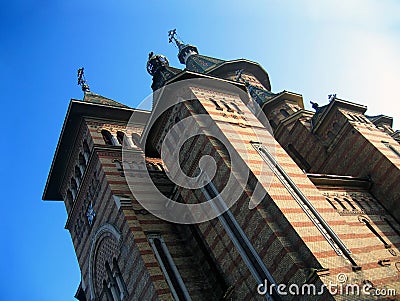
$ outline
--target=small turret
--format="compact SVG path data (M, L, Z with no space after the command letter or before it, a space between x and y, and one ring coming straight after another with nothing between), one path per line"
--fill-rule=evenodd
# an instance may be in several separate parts
M162 67L166 67L169 66L169 62L167 58L163 55L157 54L153 54L155 53L151 52L150 51L149 56L147 63L147 70L150 75L154 76L158 70Z
M178 57L179 60L181 64L186 64L187 60L190 56L195 54L199 54L197 47L192 45L183 43L183 41L182 41L177 38L176 29L173 29L168 32L169 39L169 43L175 42L176 45L179 50Z

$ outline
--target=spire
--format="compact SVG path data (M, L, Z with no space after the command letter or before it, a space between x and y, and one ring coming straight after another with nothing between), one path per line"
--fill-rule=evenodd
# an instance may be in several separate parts
M173 41L178 49L179 49L178 58L181 64L186 64L188 58L194 54L198 54L198 50L197 47L189 44L185 44L183 41L178 38L176 31L176 29L175 29L168 31L169 43L173 43Z
M236 81L239 82L243 82L247 88L250 95L254 101L258 103L261 107L264 103L278 95L271 92L257 87L250 84L246 79L242 77L243 69L241 69L236 71Z
M83 67L79 69L78 70L77 74L78 80L77 84L80 85L83 92L90 92L90 90L89 85L88 85L86 80L85 79L84 73L84 69Z

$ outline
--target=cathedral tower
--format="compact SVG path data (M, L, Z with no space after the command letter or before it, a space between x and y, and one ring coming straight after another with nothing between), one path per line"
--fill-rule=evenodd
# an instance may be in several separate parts
M387 116L365 117L365 107L335 98L325 107L314 106L317 112L305 111L301 94L285 91L278 93L272 92L268 73L258 64L244 59L226 61L201 55L195 46L184 43L177 38L176 31L169 31L170 42L177 45L179 61L186 66L182 69L171 67L166 56L150 53L146 68L153 79L153 111L134 109L92 92L84 85L84 100L71 100L42 199L64 201L68 215L66 229L70 232L82 275L76 299L84 300L381 300L364 292L348 294L329 291L328 285L345 279L349 284L374 290L399 290L399 216L394 202L398 199L399 189L395 184L400 169L399 146ZM355 162L357 153L361 161Z

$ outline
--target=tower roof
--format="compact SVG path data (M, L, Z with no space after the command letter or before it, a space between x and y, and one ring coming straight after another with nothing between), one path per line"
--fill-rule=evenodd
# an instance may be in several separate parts
M137 116L144 124L150 112L146 111L136 110L113 100L92 92L85 92L83 100L71 99L66 115L59 140L57 146L48 177L42 198L44 200L63 200L60 191L60 186L65 172L67 168L70 156L74 148L75 141L80 128L83 117L94 117L128 122L133 112L139 112Z

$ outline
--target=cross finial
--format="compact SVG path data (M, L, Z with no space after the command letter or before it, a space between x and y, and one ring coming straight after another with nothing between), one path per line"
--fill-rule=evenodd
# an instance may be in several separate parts
M83 92L87 92L90 91L89 85L87 83L84 76L84 69L83 67L78 69L78 73L77 74L78 80L77 84L80 85Z
M329 94L328 97L329 102L330 102L336 98L336 94Z
M179 39L177 37L176 29L173 29L168 31L169 43L175 42L176 46L179 48L180 48L184 45L183 41L182 41Z

